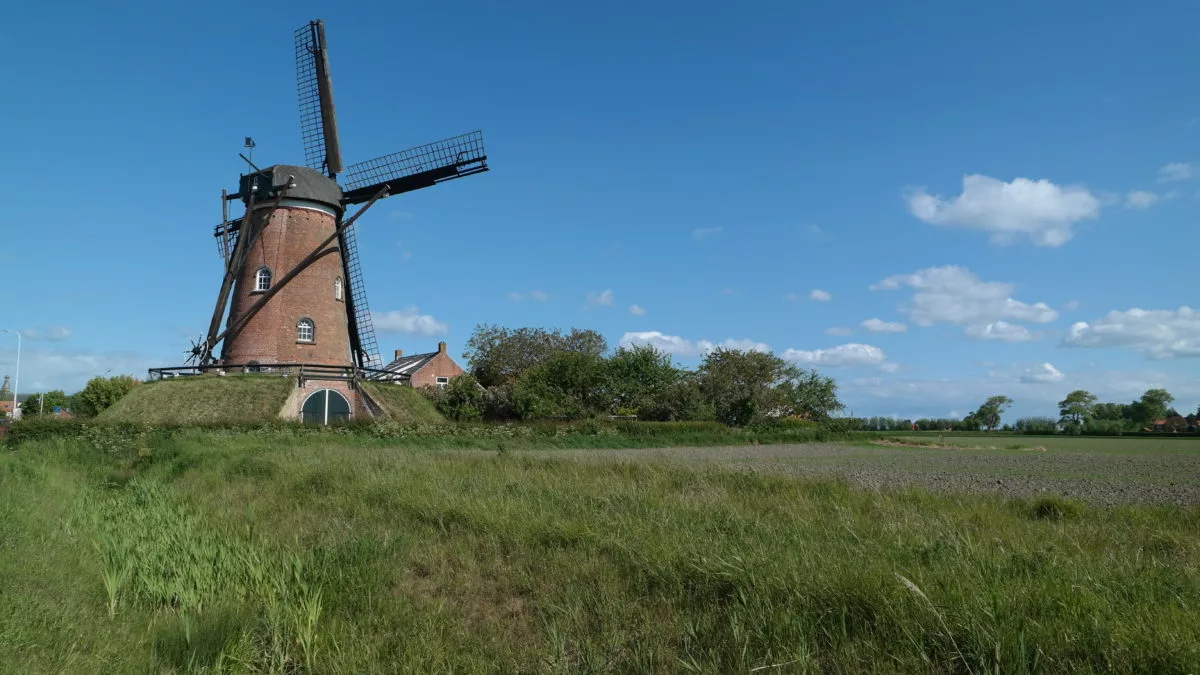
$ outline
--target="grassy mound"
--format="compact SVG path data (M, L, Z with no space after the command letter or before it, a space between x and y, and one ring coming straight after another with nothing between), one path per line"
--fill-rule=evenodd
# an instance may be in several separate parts
M389 383L369 382L362 382L361 386L391 417L394 421L402 423L445 423L445 419L425 396L411 387Z
M13 672L847 672L1195 672L1200 660L1199 510L1179 508L1079 508L1068 518L1044 517L1029 504L974 496L856 490L838 482L793 480L758 473L691 469L651 463L577 462L491 452L413 450L355 437L303 436L283 431L267 433L188 432L99 453L87 439L37 441L0 456L0 580L0 662Z
M98 421L158 424L194 424L240 422L264 422L274 420L295 386L293 379L278 376L258 375L232 375L226 376L207 375L201 376L168 379L140 384L98 417Z

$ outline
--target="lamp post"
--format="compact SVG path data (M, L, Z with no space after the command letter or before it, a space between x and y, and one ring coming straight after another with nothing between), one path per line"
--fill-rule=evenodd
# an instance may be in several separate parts
M11 333L15 334L17 338L17 345L16 366L14 378L13 393L13 408L12 415L15 422L17 415L17 396L19 385L19 377L21 346L21 335L18 330L10 329L0 329L0 332Z

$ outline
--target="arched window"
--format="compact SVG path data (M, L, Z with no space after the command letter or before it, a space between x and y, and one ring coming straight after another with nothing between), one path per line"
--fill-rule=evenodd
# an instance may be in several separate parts
M334 295L336 300L340 301L344 301L344 296L343 279L340 277L336 277L334 283Z
M265 266L258 269L256 276L255 292L264 292L270 289L272 280L272 271L267 267Z
M310 343L315 342L315 324L310 318L302 318L297 323L297 341L300 342Z

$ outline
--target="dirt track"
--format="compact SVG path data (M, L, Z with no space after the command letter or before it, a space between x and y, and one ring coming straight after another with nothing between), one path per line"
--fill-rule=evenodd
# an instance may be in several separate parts
M893 488L915 485L941 492L981 492L1023 497L1057 495L1097 504L1144 503L1200 505L1200 451L1183 449L1167 452L1089 452L1054 450L1004 450L942 449L896 446L844 446L828 444L802 444L729 447L610 450L570 450L530 453L541 456L570 457L586 460L652 461L680 462L692 465L716 465L804 476L838 476L858 486L874 489Z

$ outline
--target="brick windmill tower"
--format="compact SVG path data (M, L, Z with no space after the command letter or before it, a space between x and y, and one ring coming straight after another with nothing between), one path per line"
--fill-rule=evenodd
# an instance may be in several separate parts
M346 167L342 163L323 20L316 20L295 31L298 94L305 166L281 164L260 169L243 156L252 171L241 176L237 193L222 192L223 219L214 232L224 264L224 275L206 336L191 348L189 363L202 367L275 371L307 367L310 378L323 371L345 381L369 376L381 366L357 251L354 222L379 199L488 170L481 132L475 131ZM229 204L240 200L246 208L242 217L229 218ZM359 211L347 218L346 210L356 205Z

